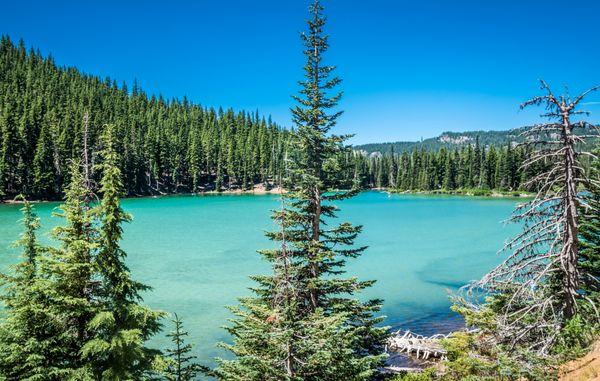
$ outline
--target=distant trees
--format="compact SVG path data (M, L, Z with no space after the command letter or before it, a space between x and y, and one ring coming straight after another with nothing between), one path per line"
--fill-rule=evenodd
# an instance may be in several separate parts
M370 286L373 282L341 277L347 259L357 257L364 251L365 247L354 247L354 240L362 229L347 222L329 226L338 209L331 202L351 197L355 192L338 190L351 188L352 177L340 177L339 172L349 170L344 167L349 151L342 145L347 137L328 134L341 112L332 112L342 93L329 94L342 80L332 75L334 68L323 63L323 54L328 48L327 36L323 32L325 21L320 2L316 0L310 6L311 17L308 21L308 33L302 35L306 55L305 74L299 96L294 97L299 103L292 111L297 130L289 146L286 172L286 187L289 191L283 198L281 210L274 213L273 218L280 226L280 230L269 233L268 237L278 243L278 248L260 252L272 265L272 275L254 277L258 284L253 297L241 299L239 307L233 309L236 318L229 330L234 338L234 344L226 345L236 356L235 360L221 361L217 373L222 380L370 380L382 364L385 328L375 326L382 319L374 316L380 308L380 300L361 302L352 296Z
M443 147L436 151L430 151L423 148L397 154L375 155L368 156L354 151L350 160L357 169L352 175L358 177L361 187L389 188L401 191L435 191L439 190L452 191L463 189L514 191L523 189L524 183L541 168L522 168L521 164L531 155L531 148L520 145L515 145L480 147L477 137L473 145L465 145L460 148L450 149ZM346 177L352 176L347 172Z
M190 192L215 188L217 184L224 187L237 187L247 189L260 182L273 181L281 171L283 141L288 133L270 120L257 114L201 107L186 100L166 100L161 97L147 96L135 83L131 90L110 80L81 74L74 68L58 68L51 58L43 58L39 52L26 50L23 41L15 46L7 36L0 38L0 194L11 198L21 193L29 198L60 199L69 183L69 163L82 153L83 118L84 110L89 111L89 153L101 150L102 125L107 123L116 125L118 165L122 173L125 195L138 195L177 192ZM91 154L90 161L98 159Z
M28 198L45 199L61 199L69 182L69 162L79 157L83 147L83 136L86 123L82 123L85 109L89 113L87 141L91 164L98 159L96 154L101 148L102 125L107 122L116 126L118 162L126 195L140 195L199 191L203 190L248 189L259 182L268 187L278 182L282 172L284 149L293 134L258 114L202 107L186 100L166 100L161 97L148 97L135 83L131 90L110 80L84 75L73 69L57 68L51 58L45 58L33 50L27 51L22 41L16 47L7 36L0 39L0 103L0 197L10 198L22 193ZM476 134L470 145L463 142L455 148L450 144L418 144L410 151L397 151L387 155L371 157L350 151L342 154L346 169L337 173L341 181L359 180L361 187L390 187L400 190L427 190L471 188L512 190L519 189L527 175L518 169L529 153L526 149L501 144L503 138L518 142L522 138L481 132L487 144L480 144ZM446 133L450 139L457 139L452 133ZM99 181L97 172L91 180Z

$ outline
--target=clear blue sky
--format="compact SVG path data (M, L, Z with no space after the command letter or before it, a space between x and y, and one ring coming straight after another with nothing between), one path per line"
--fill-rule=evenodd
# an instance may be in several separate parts
M574 93L600 82L600 1L435 0L325 0L331 46L326 58L328 63L337 65L345 94L341 107L346 111L335 132L356 133L355 143L419 139L434 136L445 130L510 129L535 120L538 111L518 112L518 103L538 93L538 79L543 78L559 91L567 84ZM0 3L0 32L53 55L58 64L74 66L87 73L105 76L130 83L136 78L144 90L170 97L187 97L202 104L260 111L286 126L290 123L291 94L297 90L303 61L298 34L304 29L308 0L84 1L37 1L19 0ZM590 110L600 115L600 105L590 105Z

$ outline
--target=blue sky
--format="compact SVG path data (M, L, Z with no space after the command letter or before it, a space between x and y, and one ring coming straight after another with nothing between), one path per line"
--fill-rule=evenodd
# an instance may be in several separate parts
M539 110L519 112L518 103L538 93L538 79L543 78L559 92L567 84L573 93L600 83L600 1L593 1L425 0L417 1L388 0L325 0L331 46L326 58L328 63L337 65L345 95L340 107L346 111L335 132L355 133L354 143L420 139L434 136L445 130L508 129L535 121ZM130 83L136 78L144 90L169 97L184 96L201 104L261 111L285 126L290 124L291 95L298 89L296 81L301 78L303 61L299 36L307 16L307 0L69 1L35 1L22 0L0 2L0 32L53 55L58 64L74 66L87 73L105 76ZM600 105L589 105L590 111L600 114ZM598 93L591 101L600 101Z

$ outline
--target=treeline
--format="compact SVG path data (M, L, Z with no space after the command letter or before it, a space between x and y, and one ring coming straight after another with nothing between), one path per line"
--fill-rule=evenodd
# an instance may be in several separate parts
M245 189L275 177L281 171L283 142L288 133L271 121L255 113L240 112L202 107L187 100L166 100L161 97L149 96L134 83L132 90L108 78L103 80L95 76L86 75L73 68L57 67L51 57L45 58L37 51L27 50L22 40L17 46L6 35L0 39L0 193L9 198L21 193L29 198L48 199L61 198L69 181L69 162L79 158L83 147L84 115L89 114L89 152L99 152L101 148L100 136L105 124L116 125L118 164L123 174L126 195L139 195L219 189L224 187ZM97 173L92 178L99 181Z
M58 68L51 57L45 58L38 52L26 49L22 40L17 46L5 35L0 42L0 160L0 197L7 199L20 194L32 199L61 199L69 180L69 164L80 158L86 130L92 164L99 159L95 153L102 149L99 138L106 124L116 125L118 165L122 173L125 194L129 196L234 189L250 189L258 183L268 187L279 182L283 170L286 145L292 134L259 114L201 107L184 99L167 101L161 97L149 96L135 84L131 90L111 80L82 74L74 68ZM364 155L360 150L345 158L345 169L337 173L344 181L357 180L362 188L391 188L404 191L415 190L497 189L509 191L519 189L532 173L519 169L528 152L520 147L480 144L478 135L472 142L453 149L442 146L429 149L424 146L400 153L379 154ZM97 182L99 178L97 173L92 173L92 180Z
M505 146L497 146L482 147L477 137L474 144L455 149L442 148L433 152L423 149L415 149L411 152L404 152L399 155L392 152L386 155L360 155L356 157L357 165L356 173L363 187L390 188L402 191L424 191L472 189L512 191L523 189L525 182L544 167L543 163L523 169L522 164L531 154L531 150L523 146L516 146L510 143Z
M374 143L359 145L355 147L358 150L363 150L370 154L377 152L384 154L388 154L392 152L401 153L423 148L428 151L437 151L443 147L449 150L475 144L477 139L482 146L504 146L511 142L521 143L524 139L521 135L524 130L523 127L511 130L503 131L485 131L481 130L475 131L455 132L445 131L437 137L423 139L417 142L401 141L396 142Z

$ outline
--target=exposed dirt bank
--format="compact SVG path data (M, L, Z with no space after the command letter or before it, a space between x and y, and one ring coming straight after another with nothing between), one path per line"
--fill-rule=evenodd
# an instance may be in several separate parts
M567 362L559 369L559 381L589 381L596 380L600 381L600 341L595 343L592 349L588 354L581 358Z

